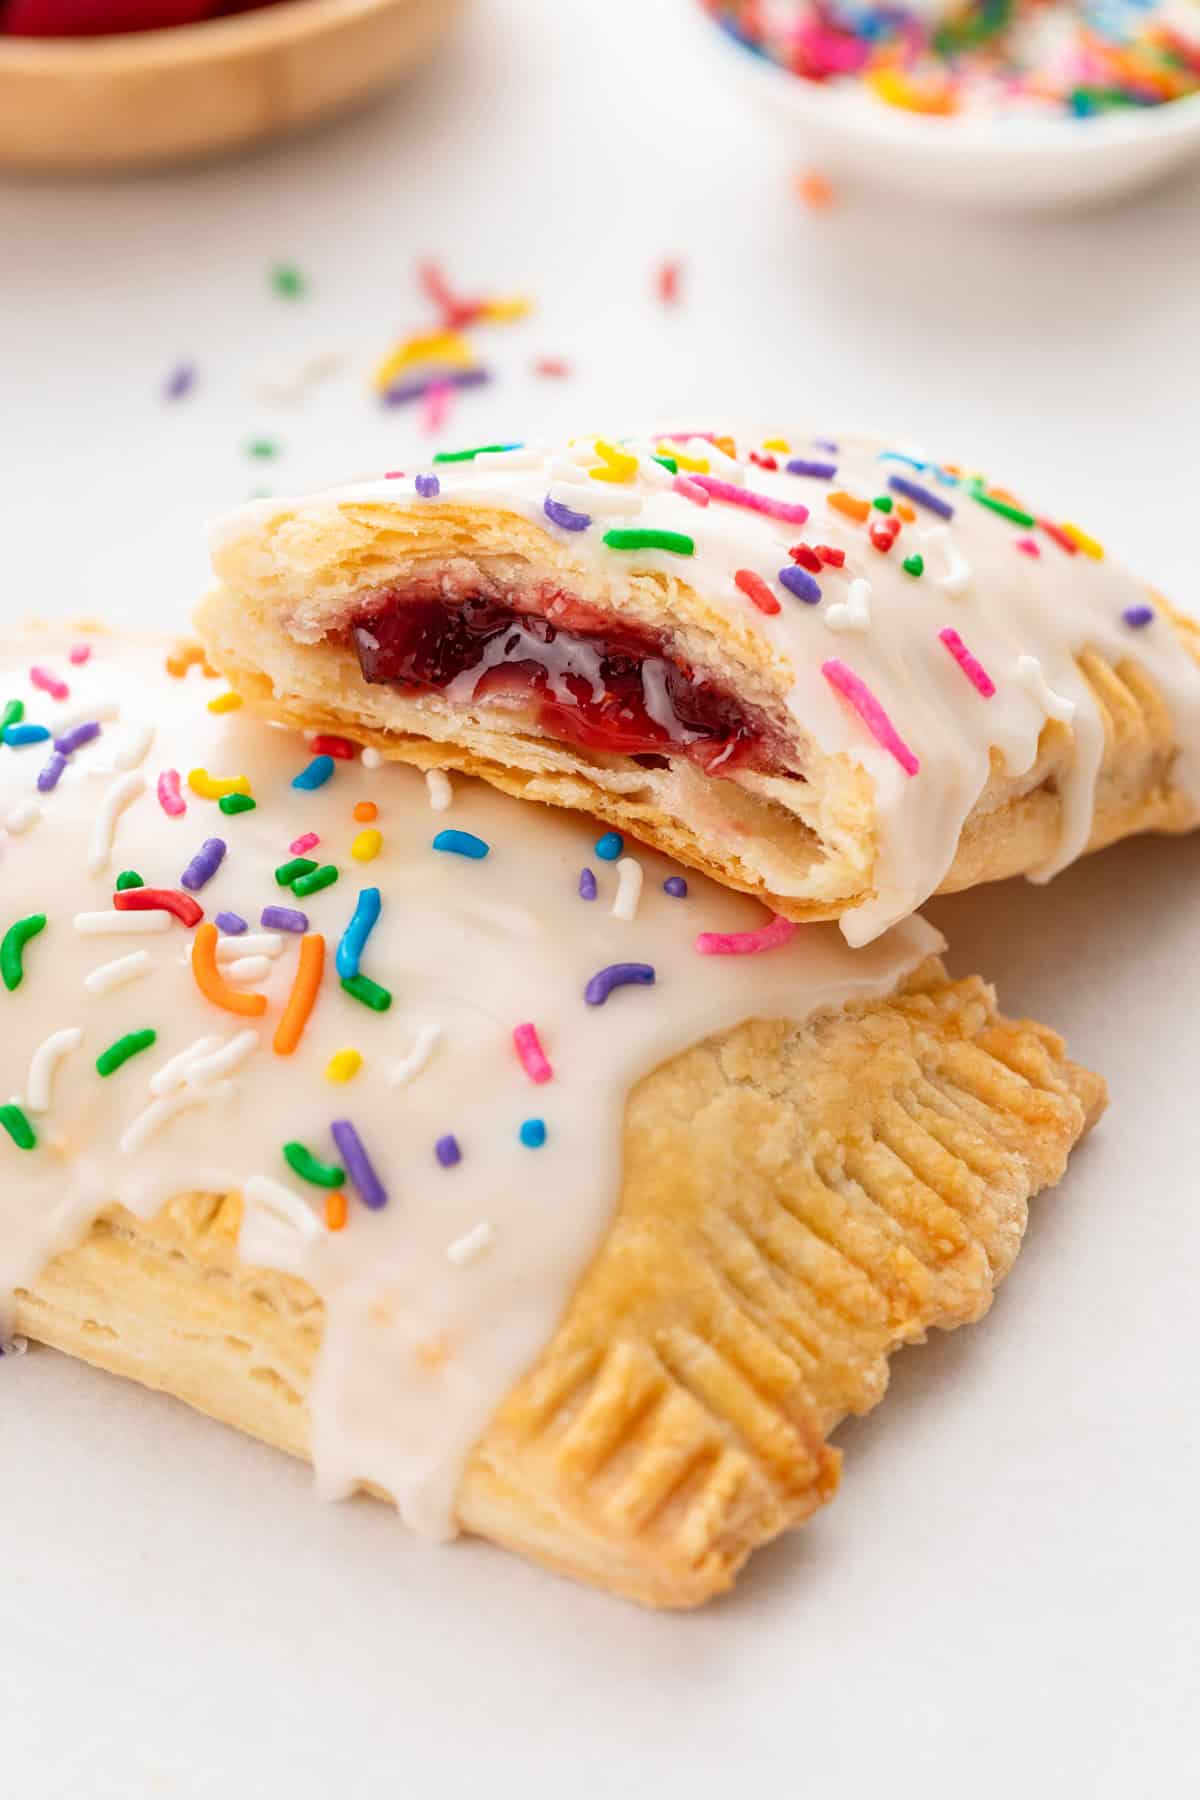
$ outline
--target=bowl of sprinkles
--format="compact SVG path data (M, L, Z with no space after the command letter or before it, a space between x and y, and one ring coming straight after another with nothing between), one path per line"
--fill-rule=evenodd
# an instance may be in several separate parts
M700 13L719 29L708 33L759 104L775 104L827 168L943 198L1032 210L1101 201L1144 187L1200 151L1200 0L699 0Z

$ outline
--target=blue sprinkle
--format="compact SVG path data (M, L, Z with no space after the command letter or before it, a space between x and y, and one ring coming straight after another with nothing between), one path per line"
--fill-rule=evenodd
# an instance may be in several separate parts
M540 1118L530 1118L523 1121L519 1129L519 1140L525 1147L533 1149L540 1148L546 1143L547 1130L544 1120Z
M489 844L474 834L454 829L443 829L433 839L432 846L435 850L457 854L471 859L480 860L487 856L490 848Z
M44 793L52 791L56 786L67 764L66 756L55 750L38 774L36 783L38 791Z
M223 911L216 914L214 921L220 931L227 935L240 935L246 932L248 927L246 919L230 911Z
M614 830L602 835L596 842L594 846L595 854L602 860L611 862L617 860L622 854L624 847L624 840L622 835Z
M454 1166L462 1160L461 1148L454 1134L447 1134L437 1139L434 1147L436 1156L439 1163L443 1168L449 1168Z
M353 914L344 931L338 944L335 961L338 976L344 980L358 976L361 958L366 942L380 915L381 907L381 893L379 887L368 887L361 890Z
M837 475L837 466L833 463L796 458L786 462L786 472L793 474L823 480L831 480Z
M687 898L688 889L686 880L679 876L673 876L666 879L663 884L664 892L674 898Z
M431 474L418 474L415 479L415 486L417 494L424 498L435 498L440 492L440 482L438 476Z
M794 564L790 564L779 572L778 578L781 584L796 597L805 603L811 605L818 604L822 597L822 590L811 574Z
M1150 624L1156 616L1153 608L1147 605L1138 605L1126 609L1121 615L1124 623L1133 628L1142 628Z
M592 524L592 517L584 513L575 511L560 502L555 500L548 493L543 504L543 510L547 518L562 529L573 532L584 530Z
M952 519L954 515L954 509L952 505L927 488L903 476L889 476L888 485L891 490L947 520Z
M597 897L597 885L595 876L591 868L585 867L580 872L578 887L579 896L586 901L594 901Z
M52 735L46 726L30 723L16 723L5 727L3 734L3 742L10 747L21 747L45 741Z
M929 467L928 463L899 452L888 450L878 454L877 460L895 462L903 464L918 472L923 472Z
M312 760L309 765L292 779L291 786L295 789L312 791L321 787L334 775L335 760L330 755L319 755Z

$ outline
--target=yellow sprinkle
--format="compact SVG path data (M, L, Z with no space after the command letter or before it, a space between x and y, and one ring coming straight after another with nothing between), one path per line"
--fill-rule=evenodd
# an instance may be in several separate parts
M469 344L461 334L453 331L440 331L413 335L398 342L378 364L372 378L376 389L386 389L405 369L433 362L455 367L470 367L476 360Z
M635 478L638 468L638 461L636 457L615 447L598 437L595 441L595 451L604 466L598 469L589 470L590 478L615 483L627 483Z
M371 828L358 833L351 844L351 854L357 860L368 863L378 855L383 843L382 834L377 829Z
M1104 556L1104 550L1100 543L1073 524L1063 523L1061 529L1084 554L1097 561L1102 560Z
M188 773L188 785L198 796L216 801L232 793L250 794L250 784L248 778L241 776L230 778L212 777L204 768L195 768Z
M671 445L659 445L659 453L671 456L677 463L679 468L688 472L710 473L710 460L705 457L692 457Z
M325 1069L326 1078L331 1081L343 1083L351 1080L361 1067L363 1059L361 1055L356 1049L348 1047L340 1050L331 1057Z
M786 454L790 454L790 444L784 438L774 438L764 441L763 448L768 451L779 452Z
M230 690L215 697L207 703L207 709L213 714L223 714L240 708L243 703L242 696Z
M498 323L512 322L528 315L532 310L532 301L526 296L516 296L490 298L483 306L481 315L486 321Z

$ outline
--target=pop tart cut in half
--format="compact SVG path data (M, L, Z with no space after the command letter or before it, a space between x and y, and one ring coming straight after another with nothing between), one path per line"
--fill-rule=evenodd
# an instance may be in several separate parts
M857 951L829 924L763 923L759 906L562 810L520 803L476 780L435 777L261 723L189 655L91 634L10 640L0 657L3 915L0 919L0 1339L14 1331L166 1392L313 1463L327 1494L363 1487L391 1497L410 1526L436 1536L473 1531L561 1571L653 1605L693 1606L727 1586L753 1549L821 1507L838 1485L835 1424L882 1399L891 1351L982 1315L1018 1253L1031 1196L1061 1178L1071 1150L1103 1106L1103 1088L1044 1026L1005 1019L980 978L950 979L936 932L915 917Z
M1094 537L981 476L876 441L777 437L746 444L718 434L672 434L641 440L578 439L558 450L501 445L441 455L428 473L383 479L294 501L257 501L219 528L213 554L218 583L197 614L208 653L256 710L294 725L341 730L403 762L463 769L523 797L588 811L797 921L838 917L849 942L861 945L937 893L1020 873L1045 880L1085 852L1137 831L1184 831L1200 821L1200 628L1117 564Z

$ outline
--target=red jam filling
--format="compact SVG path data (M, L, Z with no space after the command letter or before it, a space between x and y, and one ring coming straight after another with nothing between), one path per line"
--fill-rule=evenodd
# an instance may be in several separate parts
M537 613L522 613L494 599L471 597L460 600L418 598L388 603L361 616L350 632L365 681L438 692L461 705L496 700L530 716L548 735L584 748L658 761L662 753L685 754L709 774L729 774L736 768L778 768L780 757L770 754L770 728L721 687L664 654L664 641L653 632L625 624L616 629L591 610L562 600L553 610L571 619L571 630Z

